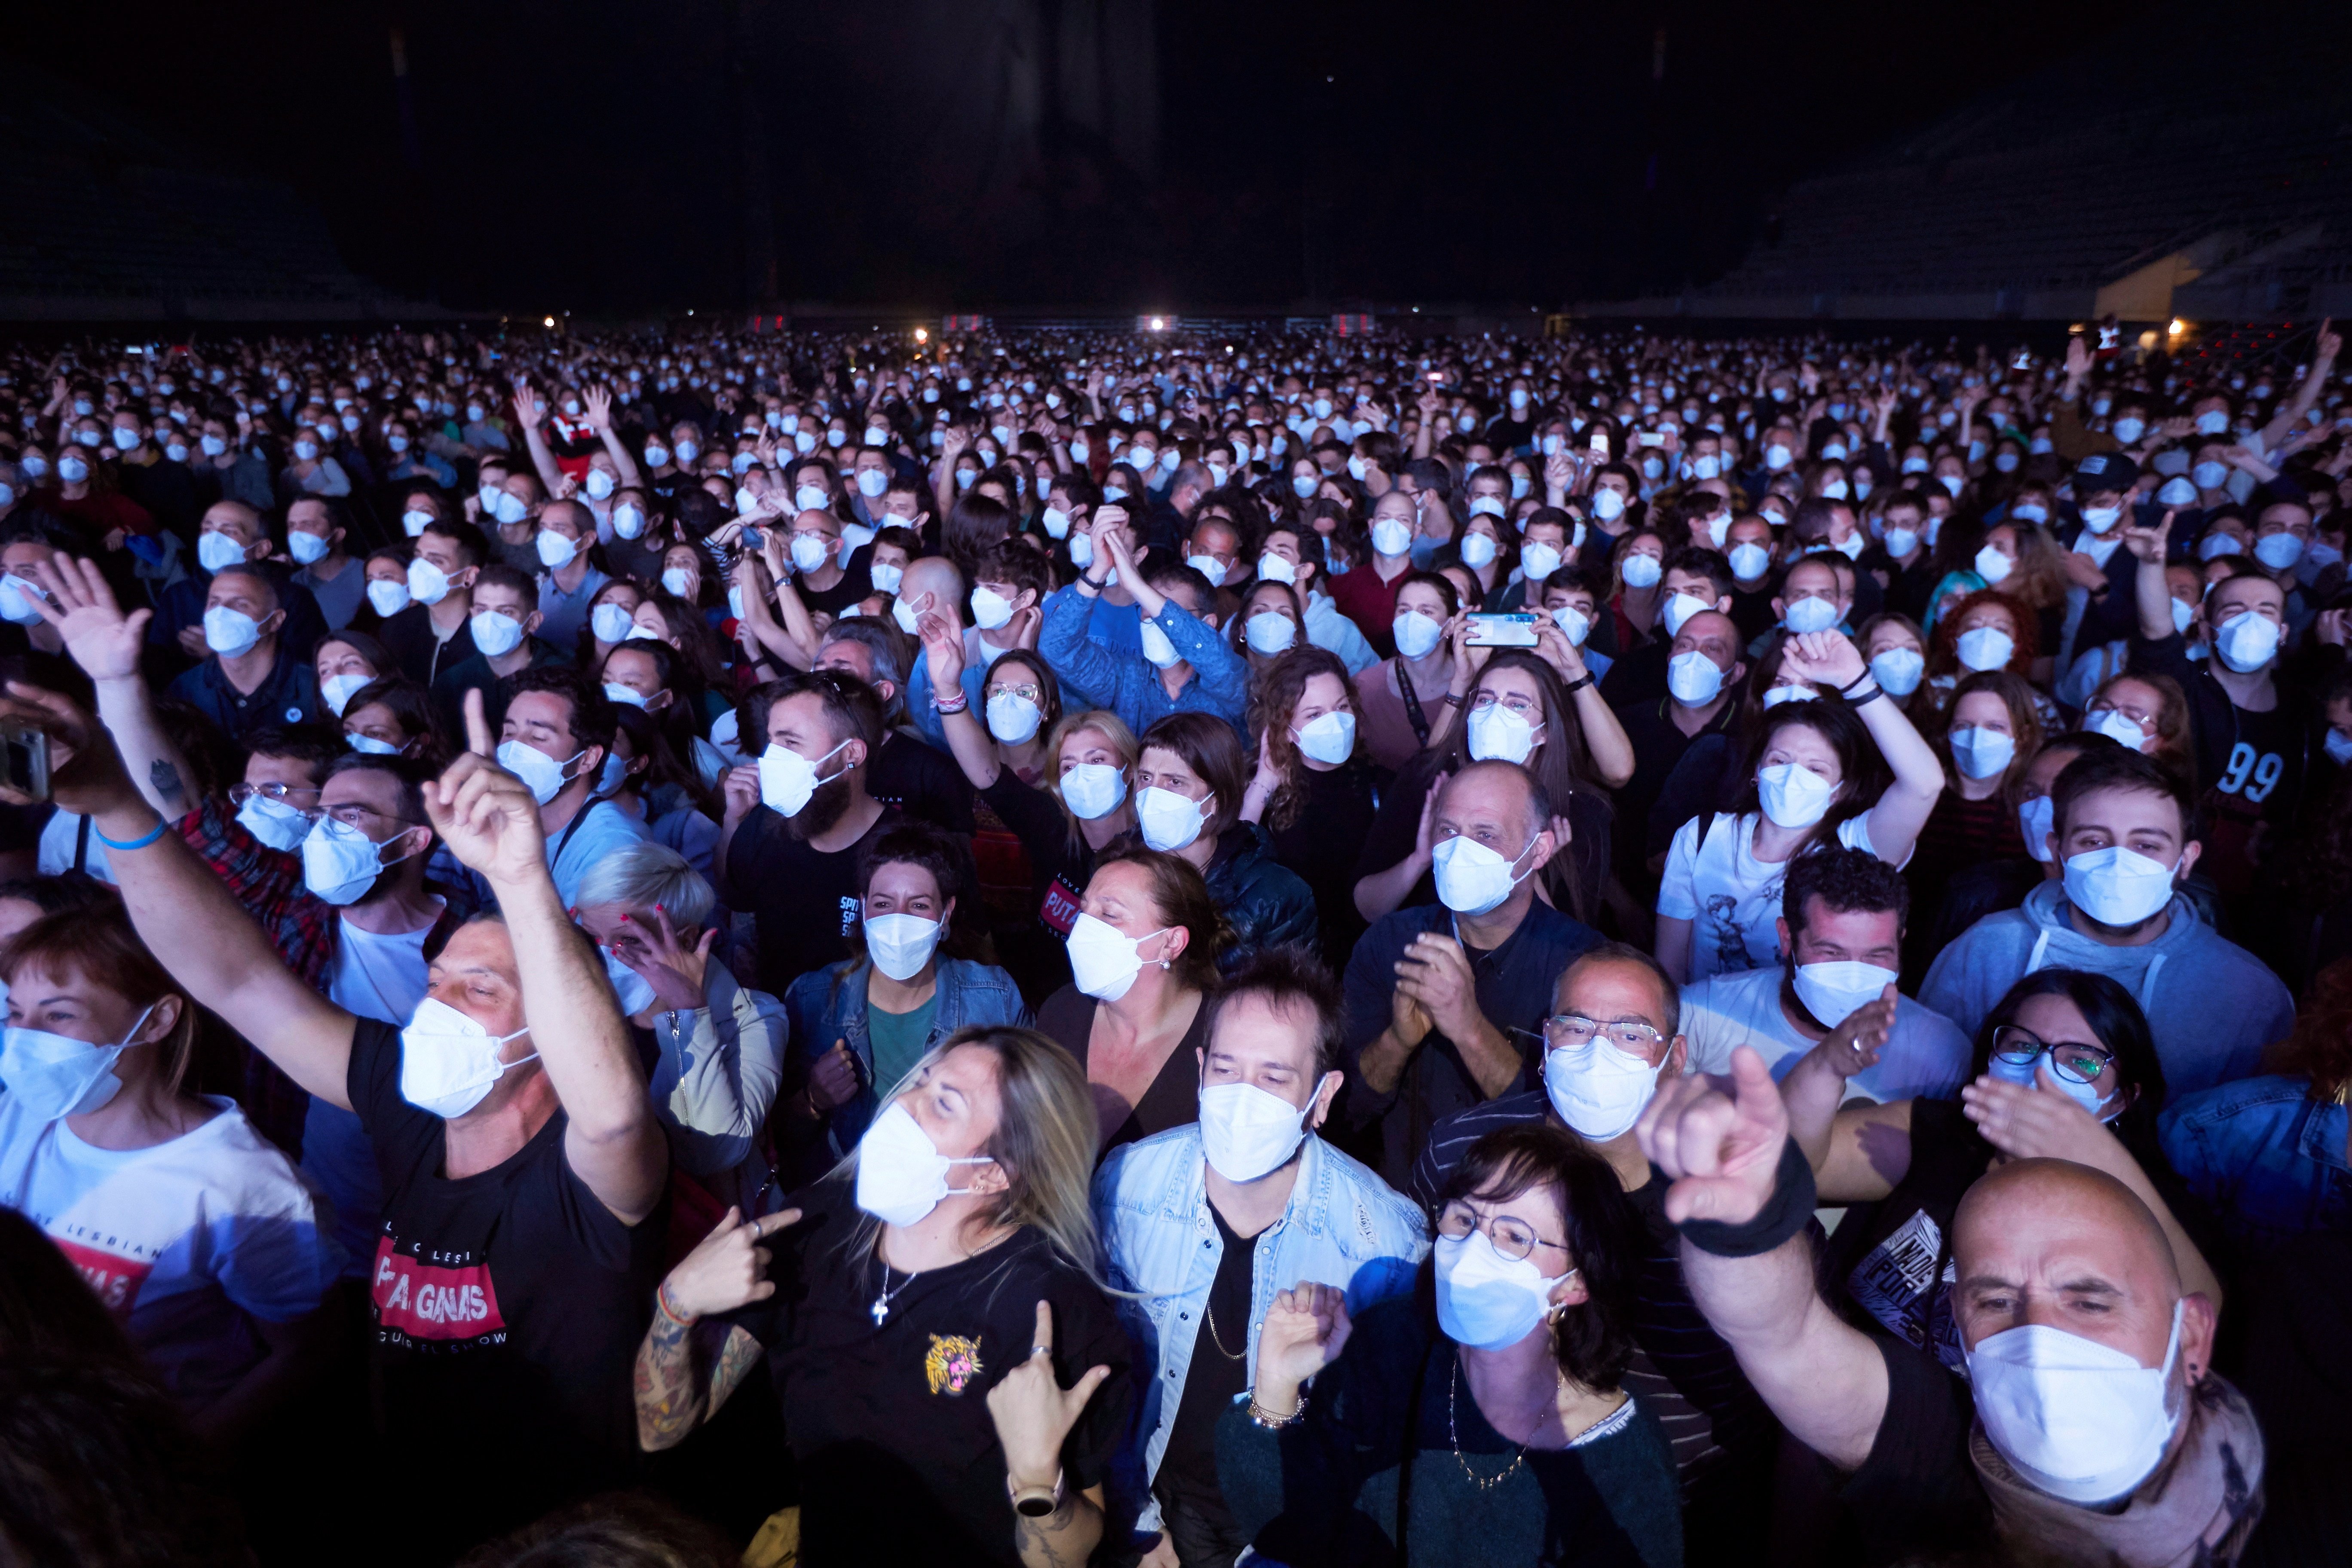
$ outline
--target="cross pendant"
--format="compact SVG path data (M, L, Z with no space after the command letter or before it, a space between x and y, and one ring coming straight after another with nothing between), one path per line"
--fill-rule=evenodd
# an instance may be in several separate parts
M887 1299L878 1298L869 1308L872 1318L877 1327L882 1326L890 1310Z

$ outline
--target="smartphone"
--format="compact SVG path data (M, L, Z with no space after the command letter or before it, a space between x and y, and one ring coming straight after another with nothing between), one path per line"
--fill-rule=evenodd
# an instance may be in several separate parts
M1605 431L1596 430L1591 437L1590 449L1592 453L1606 458L1610 452L1610 442Z
M1644 448L1655 448L1664 447L1665 438L1662 432L1650 432L1645 431L1638 434L1638 444Z
M1469 646L1494 647L1533 647L1537 645L1536 624L1538 618L1534 613L1474 613L1469 616L1471 630L1466 641Z
M50 794L49 739L45 732L17 720L0 721L0 752L5 752L5 781L8 787L34 801L47 801Z

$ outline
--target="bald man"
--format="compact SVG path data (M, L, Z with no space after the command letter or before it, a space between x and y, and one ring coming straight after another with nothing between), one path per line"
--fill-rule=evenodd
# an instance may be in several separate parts
M803 510L786 521L779 519L773 525L783 533L793 569L795 588L809 610L840 616L872 591L867 569L850 572L844 563L849 552L843 548L843 521L831 510Z
M207 658L173 681L168 694L196 705L239 746L252 731L306 723L320 713L315 669L307 656L295 656L286 647L282 631L286 619L279 591L268 573L255 566L228 565L211 574L200 633L207 647Z
M273 538L261 514L240 500L222 500L208 507L202 517L195 555L182 554L187 574L164 591L146 631L146 642L164 670L178 671L211 655L202 629L214 571L231 564L253 565L268 578L284 616L278 640L295 657L305 661L328 630L325 618L310 593L293 581L294 568L274 559ZM206 542L210 535L224 536L215 542Z
M1730 1087L1698 1077L1664 1084L1636 1127L1643 1148L1670 1179L1665 1212L1683 1228L1683 1268L1694 1298L1786 1429L1848 1476L1843 1491L1871 1564L1991 1548L2005 1561L2095 1564L2225 1564L2236 1561L2260 1514L2263 1441L2243 1396L2210 1370L2216 1311L2202 1293L2186 1293L2163 1230L2140 1199L2110 1175L2058 1160L2003 1163L1969 1188L1955 1217L1950 1298L1969 1373L1964 1384L1923 1351L1853 1329L1818 1294L1802 1221L1813 1204L1812 1175L1788 1134L1788 1115L1761 1057L1745 1046L1734 1052Z

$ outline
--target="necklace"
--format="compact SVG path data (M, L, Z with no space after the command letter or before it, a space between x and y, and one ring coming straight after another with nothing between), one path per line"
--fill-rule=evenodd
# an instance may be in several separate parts
M890 1267L885 1262L885 1276L882 1291L868 1309L877 1328L883 1326L890 1310L890 1301L893 1295L905 1289L917 1276L913 1273L893 1291L889 1285Z
M1465 1476L1481 1494L1492 1491L1505 1482L1523 1466L1527 1449L1525 1445L1515 1445L1516 1452L1510 1465L1491 1479L1482 1477L1474 1470L1460 1449L1456 1416L1456 1406L1460 1376L1460 1363L1458 1356L1452 1368L1448 1401L1449 1437L1454 1457Z
M1229 1361L1239 1362L1244 1360L1246 1352L1246 1337L1243 1352L1230 1352L1224 1347L1215 1324L1213 1305L1206 1308L1206 1321L1210 1336L1216 1350Z

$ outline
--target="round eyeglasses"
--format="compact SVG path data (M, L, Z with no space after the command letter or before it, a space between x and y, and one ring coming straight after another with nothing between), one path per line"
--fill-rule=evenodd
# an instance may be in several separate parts
M1439 1216L1437 1229L1440 1237L1458 1241L1465 1240L1475 1231L1484 1231L1499 1256L1511 1262L1525 1259L1538 1245L1566 1250L1565 1244L1539 1237L1531 1226L1513 1216L1499 1215L1485 1220L1464 1203L1457 1201L1448 1205Z

